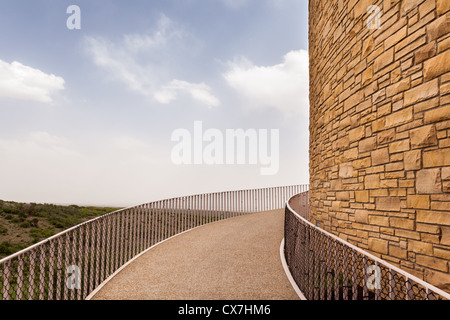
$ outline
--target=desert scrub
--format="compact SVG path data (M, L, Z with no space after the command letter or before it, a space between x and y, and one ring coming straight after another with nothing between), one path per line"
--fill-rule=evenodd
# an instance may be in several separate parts
M22 244L16 244L5 241L0 243L0 257L4 257L15 253L27 247L26 245Z
M4 226L0 224L0 235L7 235L8 233L8 229Z
M86 207L74 205L67 206L50 204L22 203L0 200L0 241L3 245L0 254L0 259L4 257L43 240L53 235L84 222L119 209L111 207L96 207L90 206Z
M33 243L36 243L41 241L54 235L55 233L55 231L51 229L33 228L29 233L30 235L33 239Z

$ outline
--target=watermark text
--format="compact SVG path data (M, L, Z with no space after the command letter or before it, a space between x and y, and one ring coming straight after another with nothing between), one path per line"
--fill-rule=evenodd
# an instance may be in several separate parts
M176 129L171 136L171 141L178 142L172 149L171 156L172 162L177 165L225 165L260 165L260 175L274 175L278 173L279 167L279 129L259 129L226 129L225 132L213 128L203 131L203 125L202 121L195 121L192 132L186 129Z

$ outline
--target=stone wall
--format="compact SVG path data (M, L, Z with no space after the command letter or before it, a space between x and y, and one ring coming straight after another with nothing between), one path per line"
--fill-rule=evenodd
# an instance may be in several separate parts
M309 42L310 50L310 173L311 220L322 228L443 289L450 292L450 31L450 0L382 0L374 1L360 0L310 0ZM376 19L371 19L372 12L366 13L369 5L377 5L381 10L380 29L373 28Z

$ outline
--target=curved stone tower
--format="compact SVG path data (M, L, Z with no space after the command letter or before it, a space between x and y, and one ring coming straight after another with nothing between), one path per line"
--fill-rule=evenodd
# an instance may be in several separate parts
M450 0L382 0L374 1L360 0L309 0L310 98L310 203L311 221L324 229L445 290L450 292L450 40Z

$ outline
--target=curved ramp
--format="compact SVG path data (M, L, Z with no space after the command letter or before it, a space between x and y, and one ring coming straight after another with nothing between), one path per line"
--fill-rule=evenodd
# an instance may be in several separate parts
M284 209L237 217L203 226L177 236L153 248L132 262L108 282L93 296L92 300L257 300L280 300L299 299L284 271L280 258L280 244L283 237Z

